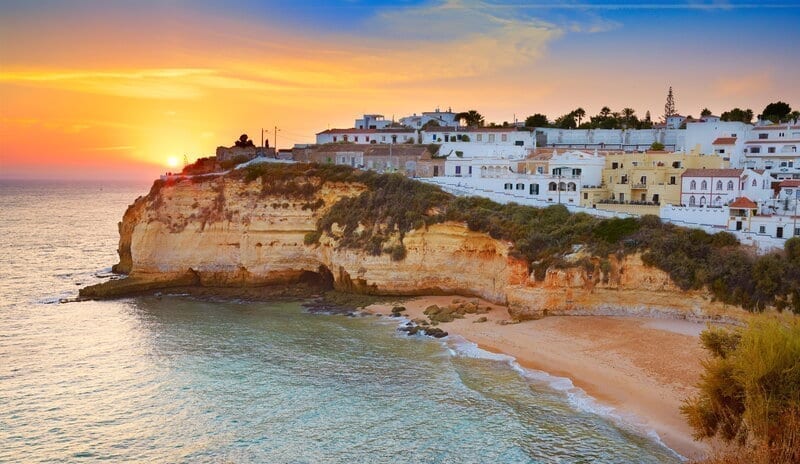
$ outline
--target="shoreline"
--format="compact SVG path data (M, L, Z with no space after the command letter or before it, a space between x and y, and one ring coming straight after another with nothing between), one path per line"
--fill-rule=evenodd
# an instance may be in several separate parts
M702 458L709 452L709 445L691 439L691 430L678 411L683 400L695 392L694 384L698 381L705 353L699 342L699 333L706 328L704 324L679 320L608 316L550 316L535 321L511 322L506 308L479 299L450 296L429 296L398 300L407 309L402 315L410 320L427 318L422 312L430 305L446 306L455 301L476 301L493 309L484 315L466 314L464 318L441 323L436 327L461 337L488 352L510 356L523 368L543 372L549 376L565 378L599 404L613 409L612 414L627 424L655 432L661 443L683 457L690 459ZM388 314L393 305L375 304L365 308L366 312ZM486 317L486 322L477 323L478 317Z

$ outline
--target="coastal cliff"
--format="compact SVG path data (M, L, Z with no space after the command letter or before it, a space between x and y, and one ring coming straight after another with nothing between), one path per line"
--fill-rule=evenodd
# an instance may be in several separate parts
M127 210L120 225L119 262L113 269L129 277L81 289L81 298L107 298L177 286L248 287L291 284L306 281L322 282L345 292L387 295L453 294L480 297L495 303L508 305L511 317L520 319L535 318L550 314L634 314L700 318L717 317L730 310L701 291L682 292L664 271L643 264L639 254L610 255L607 260L573 259L545 269L543 278L537 278L526 260L514 251L513 243L471 229L463 222L444 220L404 230L382 224L358 224L355 229L334 222L327 230L319 225L332 208L344 199L354 199L371 187L354 176L338 179L312 173L280 178L265 176L225 175L158 181L148 195L138 198ZM381 238L376 249L344 245L354 236Z

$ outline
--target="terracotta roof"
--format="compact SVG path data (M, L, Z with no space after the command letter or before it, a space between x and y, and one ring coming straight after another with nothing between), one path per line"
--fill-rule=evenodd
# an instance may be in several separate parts
M682 177L740 177L743 172L743 169L687 169L682 175Z
M713 145L732 145L736 143L737 138L735 137L719 137L712 142Z
M344 129L329 129L316 134L316 135L327 134L371 134L378 133L376 134L399 133L415 133L415 129L405 128L377 129L367 129L348 128Z
M800 187L800 180L796 180L792 179L790 180L784 180L782 181L777 185L781 188L785 188L789 187L793 188Z
M746 197L739 197L732 202L728 207L734 208L753 209L757 208L757 204L748 198Z

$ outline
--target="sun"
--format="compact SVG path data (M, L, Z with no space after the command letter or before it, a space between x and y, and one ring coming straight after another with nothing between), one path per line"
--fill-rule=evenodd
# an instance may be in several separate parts
M168 167L175 168L179 166L180 162L178 158L174 156L171 156L167 158L166 163Z

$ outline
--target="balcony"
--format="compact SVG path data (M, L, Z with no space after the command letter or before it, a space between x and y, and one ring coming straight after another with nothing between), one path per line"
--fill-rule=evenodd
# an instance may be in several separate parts
M647 184L645 183L639 183L635 184L632 184L632 189L647 189Z

